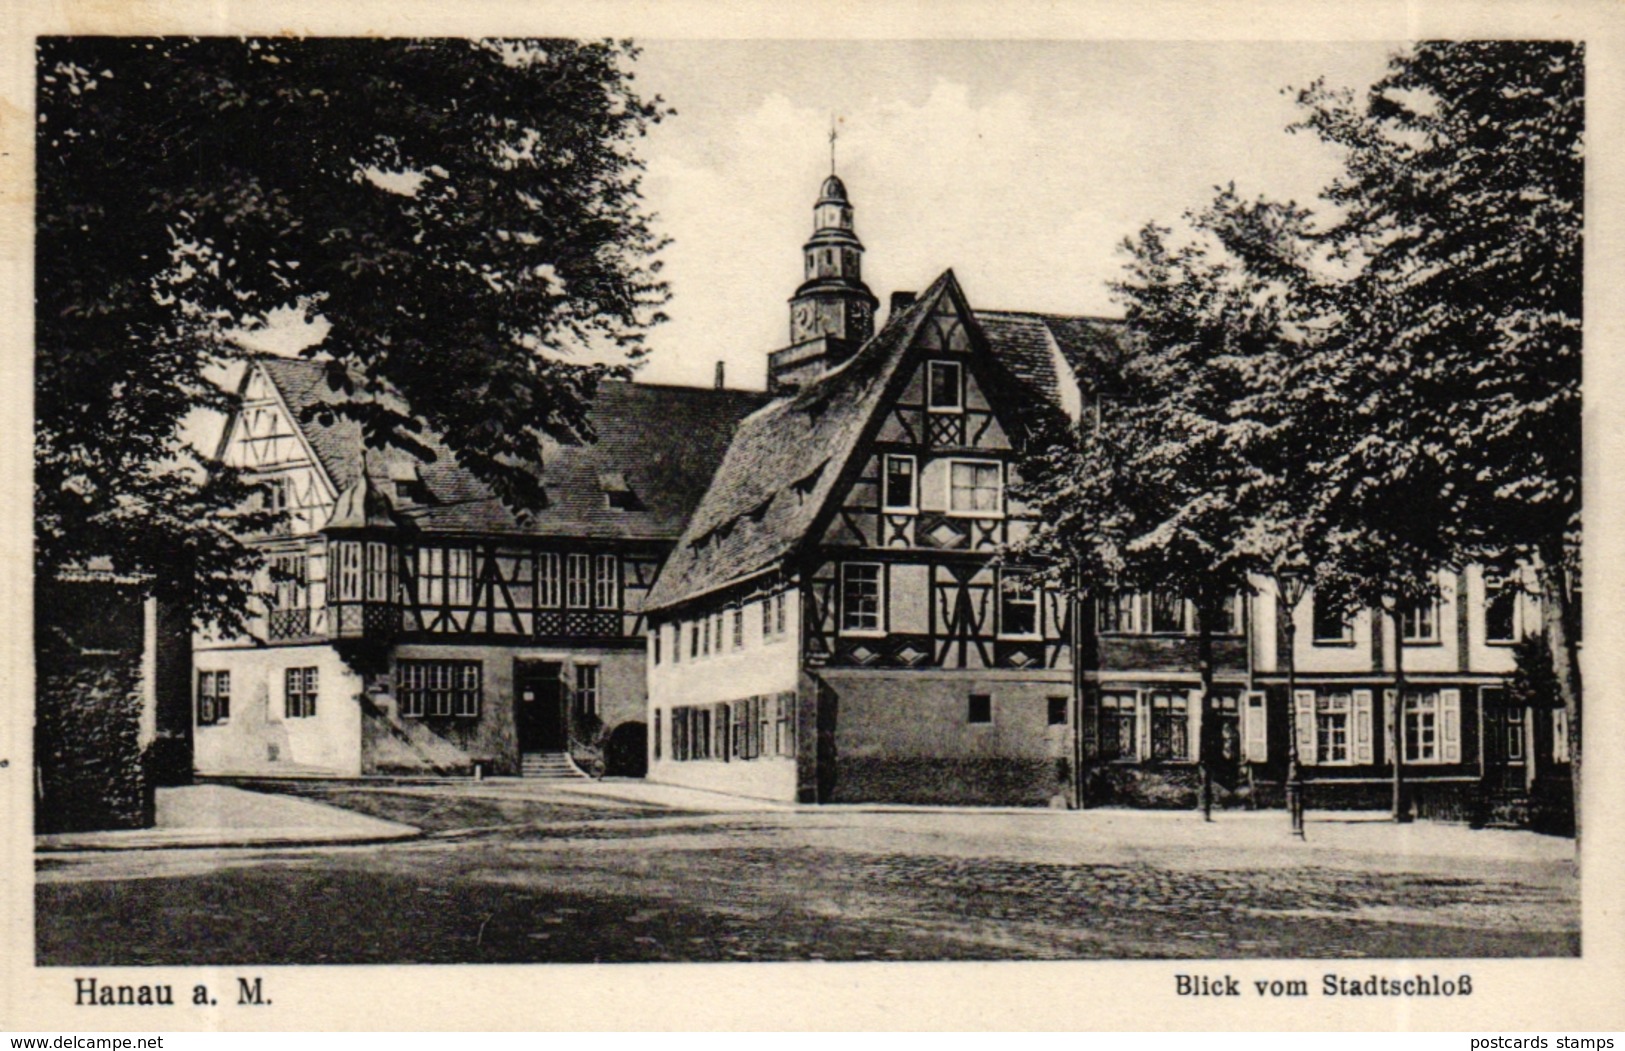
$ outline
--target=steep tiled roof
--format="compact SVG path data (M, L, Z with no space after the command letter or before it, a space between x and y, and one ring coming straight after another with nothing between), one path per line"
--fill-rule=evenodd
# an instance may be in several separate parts
M737 422L769 399L760 392L649 385L605 380L601 383L589 416L598 437L594 443L576 445L543 442L543 478L549 505L534 513L518 517L457 462L453 454L433 435L419 436L435 457L423 460L399 449L369 450L366 457L367 476L385 493L394 492L395 482L417 476L425 499L395 503L402 516L426 532L670 540L680 533L723 457ZM268 357L260 362L283 396L325 470L341 491L356 485L362 470L360 426L344 417L302 419L308 407L337 400L323 377L324 364L301 360ZM611 506L611 491L620 506Z
M854 357L793 396L772 403L742 422L714 480L664 567L649 598L648 608L667 606L758 573L792 551L805 536L831 492L844 465L921 324L955 283L950 270L903 312L896 314Z
M963 304L963 296L949 270L847 362L792 397L767 406L742 423L716 477L664 567L648 602L649 608L668 607L767 570L794 551L809 532L921 322L950 291ZM996 365L1035 399L1077 412L1079 378L1089 386L1117 353L1119 323L1106 320L1001 311L977 311L973 314Z
M974 313L995 355L1024 385L1077 416L1077 387L1091 393L1112 386L1111 376L1122 353L1121 342L1122 322L1117 320L1027 312L978 310Z

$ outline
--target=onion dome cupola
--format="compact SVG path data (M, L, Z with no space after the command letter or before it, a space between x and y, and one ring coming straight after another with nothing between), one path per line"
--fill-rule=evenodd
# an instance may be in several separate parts
M804 246L804 280L791 299L790 342L791 346L824 337L860 345L874 333L874 313L879 302L863 281L861 269L864 249L854 230L852 206L842 179L832 172L824 181L814 208L814 233Z

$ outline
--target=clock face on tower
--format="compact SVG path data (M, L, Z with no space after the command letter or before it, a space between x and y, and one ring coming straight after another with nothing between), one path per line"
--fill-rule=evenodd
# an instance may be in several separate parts
M812 304L802 303L795 306L793 316L793 323L792 342L799 342L811 337L817 333L813 332L815 315Z

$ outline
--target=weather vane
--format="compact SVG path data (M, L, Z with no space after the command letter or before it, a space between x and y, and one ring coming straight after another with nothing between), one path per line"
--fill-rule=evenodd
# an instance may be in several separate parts
M830 134L829 132L830 151L831 173L833 176L836 171L836 142L837 138L836 119L832 114Z

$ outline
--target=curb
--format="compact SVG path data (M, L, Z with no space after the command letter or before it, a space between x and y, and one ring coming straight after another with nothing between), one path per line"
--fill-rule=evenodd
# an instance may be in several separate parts
M406 842L424 838L425 834L421 829L407 827L406 831L390 834L370 834L363 836L271 836L189 841L64 843L59 838L49 842L40 842L47 837L36 837L34 851L36 855L62 853L106 853L149 850L226 849L244 849L276 847L360 846ZM124 833L98 833L97 835L119 835Z

